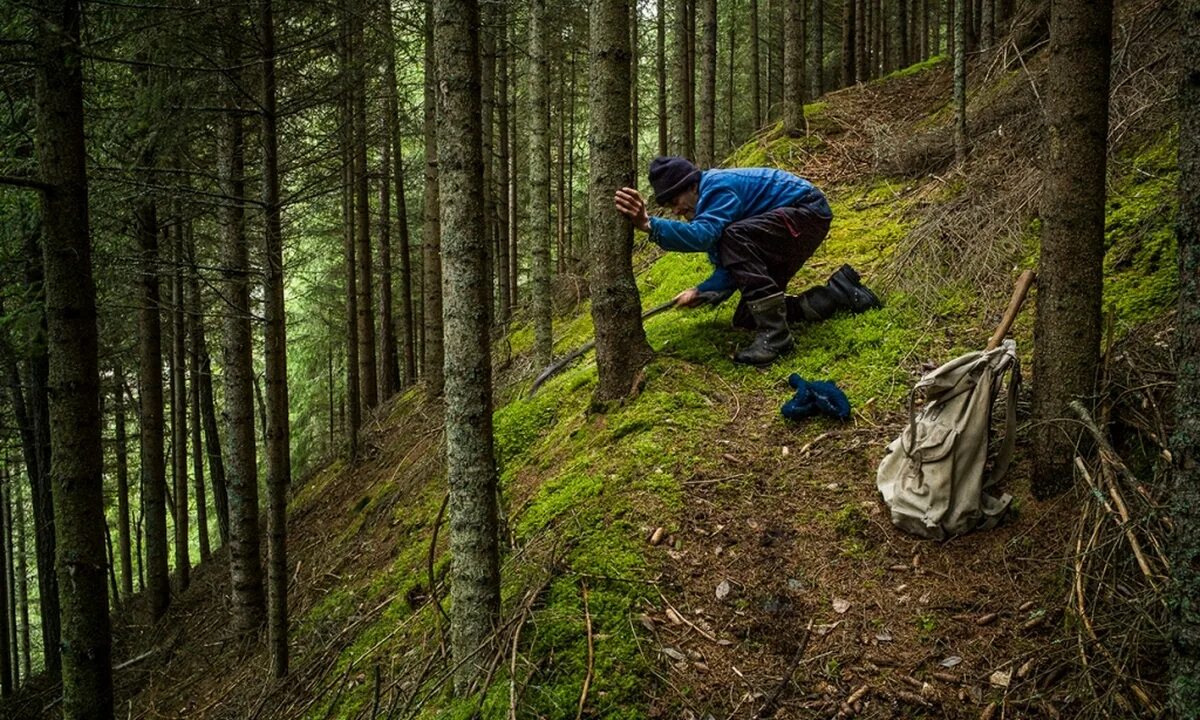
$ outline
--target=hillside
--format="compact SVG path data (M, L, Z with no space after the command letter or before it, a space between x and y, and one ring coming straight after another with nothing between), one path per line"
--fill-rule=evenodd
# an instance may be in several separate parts
M497 449L502 477L504 622L487 685L474 697L454 700L447 691L444 485L439 409L410 389L366 422L364 460L352 467L335 459L296 483L289 508L293 673L284 681L266 680L264 645L229 640L226 554L196 569L192 586L154 628L117 618L118 706L128 718L366 718L573 718L587 677L584 716L609 718L752 718L778 690L778 717L979 717L991 703L1020 718L1122 714L1126 696L1089 691L1077 669L1076 628L1063 613L1079 493L1041 504L1030 496L1023 433L1006 487L1018 510L1002 527L940 543L920 542L893 529L873 483L883 448L904 423L907 390L921 372L984 344L998 320L1016 274L1036 264L1040 81L1045 71L1044 42L1031 27L1026 41L972 71L971 159L955 166L950 138L950 67L938 59L829 96L807 107L810 135L790 140L766 131L728 158L728 166L773 165L805 175L827 191L836 216L829 238L793 283L801 290L849 261L884 298L883 309L799 328L795 352L766 371L737 366L728 357L747 337L729 327L733 302L714 310L671 311L646 323L655 356L634 396L601 412L589 405L597 374L590 359L574 365L530 398L532 329L519 323L495 345ZM1171 220L1175 179L1167 16L1158 2L1126 6L1114 80L1106 293L1117 348L1162 328L1175 295ZM703 256L663 255L639 239L638 276L644 308L663 302L708 274ZM855 408L851 421L786 421L780 415L790 373L838 382ZM564 302L555 326L556 352L566 352L591 337L587 302ZM1136 713L1162 704L1161 666L1130 667L1128 682L1146 694ZM1022 358L1031 368L1032 303L1013 330ZM24 701L33 714L53 698L31 695Z

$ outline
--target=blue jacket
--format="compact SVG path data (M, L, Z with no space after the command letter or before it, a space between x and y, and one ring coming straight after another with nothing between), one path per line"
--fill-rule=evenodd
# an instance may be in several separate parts
M806 180L785 171L769 168L741 168L737 169L716 169L704 171L699 182L698 199L693 218L689 223L656 217L650 217L650 239L665 250L685 252L706 252L715 269L711 276L696 287L702 291L732 291L735 287L732 277L719 263L717 249L722 232L731 223L782 207L807 206L821 216L832 218L832 212L822 192Z

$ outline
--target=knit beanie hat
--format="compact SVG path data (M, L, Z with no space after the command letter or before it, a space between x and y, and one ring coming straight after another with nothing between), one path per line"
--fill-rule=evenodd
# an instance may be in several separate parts
M684 191L699 180L700 172L694 164L685 158L657 156L651 162L649 168L649 179L655 194L656 201L662 205L669 204L674 197Z

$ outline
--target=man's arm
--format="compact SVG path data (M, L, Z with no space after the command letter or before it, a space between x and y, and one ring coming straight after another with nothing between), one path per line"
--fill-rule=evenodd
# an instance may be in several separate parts
M688 252L706 252L713 249L725 228L738 217L741 206L741 200L730 188L720 187L705 197L703 211L689 222L680 222L657 217L649 219L651 239L665 250Z

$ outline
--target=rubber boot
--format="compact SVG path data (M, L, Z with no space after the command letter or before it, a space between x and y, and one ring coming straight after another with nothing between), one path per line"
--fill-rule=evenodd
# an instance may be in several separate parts
M734 361L739 363L762 366L772 363L783 353L791 349L793 342L787 322L787 311L784 293L781 292L747 304L758 329L758 334L750 345L735 354Z
M853 313L857 314L870 309L882 307L878 297L870 290L861 284L861 279L857 271L848 264L844 264L840 269L833 274L827 282L827 286L837 294L841 296L839 299L842 305Z
M843 309L856 314L882 305L873 292L861 284L859 274L850 265L844 265L829 278L824 286L813 287L796 296L788 296L786 302L789 322L816 321L827 319Z

